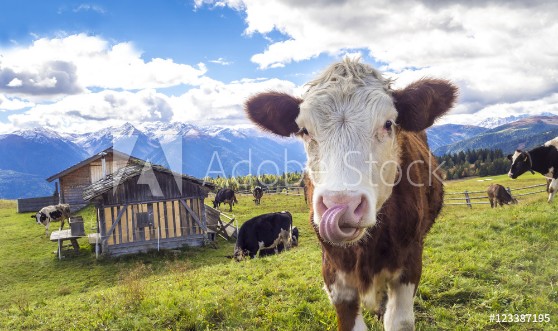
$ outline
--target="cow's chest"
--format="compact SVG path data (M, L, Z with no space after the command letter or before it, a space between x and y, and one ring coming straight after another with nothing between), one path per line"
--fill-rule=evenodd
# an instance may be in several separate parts
M554 172L555 174L554 167L550 167L547 171L547 172L544 176L551 179L554 178Z

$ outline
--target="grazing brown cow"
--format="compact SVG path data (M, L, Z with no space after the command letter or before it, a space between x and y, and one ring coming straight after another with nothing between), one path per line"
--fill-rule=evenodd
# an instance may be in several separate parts
M401 90L391 90L389 79L384 78L377 70L356 60L347 59L330 67L309 85L301 99L277 92L266 92L254 96L246 102L246 112L250 119L263 129L281 136L297 135L303 140L307 154L306 177L310 207L310 220L321 243L322 251L322 270L326 291L336 310L339 330L361 330L366 328L360 309L360 305L383 316L385 330L414 330L413 300L421 276L423 240L441 209L443 201L443 190L436 163L428 147L424 130L451 108L456 98L457 90L449 81L434 79L421 79ZM387 292L387 303L382 302Z
M498 203L502 208L503 204L517 204L517 199L513 198L507 190L502 185L498 184L491 184L487 190L488 198L490 202L492 208L497 207Z
M261 199L263 195L263 190L260 186L256 186L253 191L254 201L256 205L259 205L261 201Z

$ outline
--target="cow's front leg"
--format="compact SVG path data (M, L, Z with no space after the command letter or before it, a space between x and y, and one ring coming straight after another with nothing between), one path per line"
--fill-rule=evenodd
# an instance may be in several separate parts
M346 276L343 272L335 272L327 270L324 270L325 289L330 299L331 303L335 306L337 317L338 330L342 331L361 330L367 330L367 328L361 313L360 308L359 295L356 288L347 283Z
M549 204L553 200L554 196L558 190L558 179L552 179L548 186L548 190L549 194L548 200Z
M65 223L63 218L61 221L61 224L59 230L62 230L64 226Z
M388 299L384 316L384 327L386 331L410 331L415 330L414 325L415 321L413 308L413 304L416 287L416 284L410 283L402 283L398 281L388 283Z

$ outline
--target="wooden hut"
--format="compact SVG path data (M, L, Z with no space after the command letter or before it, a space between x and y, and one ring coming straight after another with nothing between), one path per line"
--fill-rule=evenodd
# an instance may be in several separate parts
M80 162L48 178L47 181L51 182L58 180L60 188L59 195L59 203L66 203L70 204L72 212L81 209L89 203L83 199L83 190L90 185L102 179L106 176L126 166L130 162L146 162L116 150L111 147Z
M85 188L83 192L83 200L93 202L97 210L98 238L103 254L114 256L148 251L154 249L171 249L186 246L201 246L208 237L204 200L214 185L186 175L176 173L161 166L140 162L130 162L128 165Z

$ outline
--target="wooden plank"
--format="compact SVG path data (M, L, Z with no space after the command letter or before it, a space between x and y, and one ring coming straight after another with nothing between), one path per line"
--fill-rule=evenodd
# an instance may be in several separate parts
M134 218L134 213L131 205L126 208L126 214L128 221L128 234L129 238L128 240L129 242L133 242L135 241L136 233L135 234L136 228L136 224Z
M123 214L119 225L119 229L121 236L120 244L121 243L126 243L128 242L127 237L127 209L125 206L121 206L119 210L118 209L119 213L123 208Z
M187 222L188 221L187 217L187 213L185 208L179 203L178 202L178 206L180 218L180 226L182 234L182 236L187 236L189 232L189 228Z
M105 236L104 240L106 241L108 245L113 245L114 243L112 236L112 232L108 230L112 228L112 219L110 209L111 211L111 207L105 207L103 210L104 214L105 224Z
M124 212L126 209L126 204L119 212L114 222L111 226L107 234L109 237L109 239L112 233L113 235L116 226L120 221Z
M83 237L85 236L73 236L71 233L71 229L68 229L64 230L58 230L51 232L50 237L50 241L57 242L55 241L62 240L68 240Z
M199 199L199 200L202 218L202 222L203 228L206 228L207 230L207 219L205 206L204 199L203 198Z
M207 228L202 226L201 220L199 219L198 215L195 214L193 210L189 207L187 205L181 198L180 200L180 202L184 207L192 216L194 219L198 224L204 231L207 231Z
M96 207L97 211L97 217L98 221L99 233L101 237L101 239L105 238L106 234L105 228L106 230L105 212L103 207L102 205ZM108 245L105 239L100 241L102 247L101 248L103 252L108 252Z
M137 230L137 226L136 211L135 205L131 205L132 224L133 236L133 242L134 242L138 241L139 237L139 234Z
M199 218L199 208L197 203L197 199L190 199L190 205L193 211L193 215L197 215L199 220L199 225L194 224L194 222L192 222L192 225L191 225L194 230L194 232L192 233L198 234L202 233L201 228L201 218ZM191 217L192 219L194 218L192 217Z
M168 218L169 212L168 214L168 209L167 202L162 202L163 208L164 226L164 230L165 238L169 238Z
M117 227L118 235L118 239L119 239L118 243L122 243L123 242L122 233L122 222L118 222L118 229ZM117 206L116 210L117 212L121 212L120 211ZM125 207L123 207L122 210L125 211Z
M175 222L175 231L176 237L181 237L182 235L182 231L180 214L180 210L178 201L174 200L176 201L173 201L173 210Z
M149 229L149 239L147 240L155 239L157 238L155 234L154 228L155 224L155 216L153 204L147 204L146 207L147 212L149 216L149 220L150 224Z

